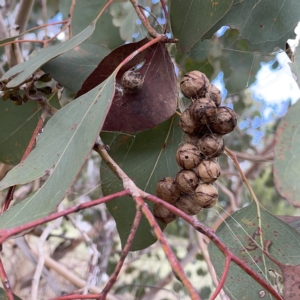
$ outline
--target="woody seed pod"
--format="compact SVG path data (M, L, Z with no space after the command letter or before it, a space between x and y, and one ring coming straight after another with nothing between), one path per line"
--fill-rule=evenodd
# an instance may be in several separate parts
M160 221L166 224L170 223L171 222L177 218L175 214L174 214L162 205L155 204L153 208L153 215Z
M211 85L209 86L207 96L214 101L214 102L217 108L218 107L219 107L222 101L222 98L220 90L214 85L213 84L209 84Z
M190 115L189 109L186 109L181 115L179 124L181 128L185 133L189 134L193 134L197 127L197 126L193 120Z
M182 193L179 199L175 202L174 206L175 206L182 211L189 215L196 215L201 209L201 208L196 202L193 194L188 194Z
M204 160L200 162L200 163L197 167L197 172L200 179L200 181L207 183L211 183L217 180L217 179L220 175L220 167L218 163L212 160Z
M204 73L197 71L192 71L184 75L180 83L180 87L182 92L184 96L190 99L195 99L199 98L204 97L210 84L208 79Z
M213 207L216 203L218 198L218 192L217 190L212 184L208 183L200 183L195 190L194 194L195 196L195 200L197 203L197 204L203 208L209 208Z
M180 195L180 191L178 188L176 183L174 179L170 177L167 177L162 179L157 183L156 188L156 193L157 197L158 197L166 201L166 202L173 203L178 199Z
M197 148L197 147L191 144L185 144L177 150L176 156L176 160L178 165L185 169L192 169L196 167L200 162L200 152Z
M142 85L143 85L144 79L142 75L138 72L134 72L133 70L127 70L123 75L121 79L121 83L123 87L125 92L132 93L136 92L141 89Z
M215 119L210 125L211 130L215 133L220 134L226 134L232 132L237 124L237 118L236 114L233 110L228 107L220 107L216 109L218 110L217 111Z
M212 134L206 134L205 136L200 139L198 144L198 148L202 154L206 156L207 158L211 158L220 156L223 152L225 147L223 138L220 136Z
M195 100L189 107L190 114L194 121L195 122L199 124L208 124L212 121L213 121L216 115L216 106L213 100L209 98L203 98Z
M199 180L195 172L191 170L181 170L181 171L177 173L176 180L175 178L178 187L182 192L186 193L190 193L194 191L198 184Z

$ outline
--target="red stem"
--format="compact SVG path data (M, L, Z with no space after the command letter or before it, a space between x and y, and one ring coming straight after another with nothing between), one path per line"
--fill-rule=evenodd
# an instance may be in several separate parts
M105 300L107 296L108 293L115 283L126 258L130 249L135 236L142 216L142 212L140 208L141 207L138 207L136 213L130 233L127 239L126 244L123 251L120 259L116 267L107 284L103 290L101 294L97 299L101 300Z
M137 204L141 206L141 210L147 219L161 245L162 248L171 266L174 273L175 273L182 283L187 289L189 293L192 300L202 300L185 274L184 271L164 236L162 231L150 210L147 205L141 197L137 196L133 196Z
M124 190L119 192L88 202L76 205L60 212L54 213L46 217L33 221L27 223L13 228L6 229L0 230L0 245L6 240L10 237L37 226L56 219L60 217L65 216L71 213L77 212L86 208L95 206L96 205L107 202L116 198L119 198L124 196L128 196L130 195L130 191L128 190Z
M164 0L160 0L161 5L165 15L165 19L166 21L163 33L165 34L167 30L168 22L168 13Z
M223 273L218 285L216 289L211 297L211 300L215 300L217 296L218 296L224 285L227 277L231 261L231 260L230 256L226 256L225 264Z
M0 275L4 291L5 291L6 299L9 300L14 300L14 296L12 291L10 285L9 281L4 268L1 258L0 259Z
M283 299L272 286L271 286L263 279L259 276L246 264L239 258L232 253L222 241L218 237L212 229L208 228L204 225L190 216L189 216L174 206L162 200L155 196L145 193L144 197L150 201L164 206L172 212L177 215L183 219L191 225L198 231L208 237L219 249L226 257L230 257L230 259L242 269L264 288L273 296L279 300L283 300Z

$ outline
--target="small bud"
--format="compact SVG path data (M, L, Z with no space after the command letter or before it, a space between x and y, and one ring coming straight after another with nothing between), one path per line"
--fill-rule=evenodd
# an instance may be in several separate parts
M195 100L189 107L190 114L193 119L195 123L202 124L208 124L214 120L216 115L217 109L215 104L213 100L209 98L203 98Z
M197 203L194 198L194 195L192 194L188 194L182 193L179 199L175 202L174 206L175 206L182 211L189 215L196 215L201 209L201 208Z
M176 183L174 179L170 177L166 177L159 181L156 186L156 193L157 197L158 197L166 201L166 202L173 203L178 199L180 195L180 191L178 188Z
M212 184L208 183L200 183L195 190L194 194L195 196L195 200L199 206L200 206L203 208L209 208L213 207L216 203L218 199L218 192L217 190Z
M218 107L219 107L222 101L222 96L220 91L215 85L211 84L208 89L208 91L207 96L214 101L215 104L217 108Z
M197 99L203 97L204 97L207 92L209 85L210 84L208 79L204 73L197 71L192 71L184 75L180 83L180 87L182 92L184 96L190 99Z
M182 192L187 193L191 193L194 191L198 184L199 180L195 172L191 170L181 170L181 171L177 173L176 180L175 178L178 187Z
M197 127L197 126L191 117L189 111L189 109L187 109L181 114L180 119L179 125L183 131L187 134L193 134Z
M228 107L222 107L224 106L217 108L217 111L215 119L210 125L211 130L215 133L224 135L233 131L237 124L237 118L236 114L233 110Z
M143 84L144 80L143 76L138 72L134 72L133 70L127 70L123 75L121 79L121 83L123 87L125 92L132 93L136 92L141 89Z
M173 221L178 217L162 205L155 204L153 208L153 214L155 217L156 218L163 223L167 224Z
M197 167L197 173L200 179L200 181L207 183L211 183L217 180L217 179L220 175L220 167L218 163L212 160L202 160L198 166Z
M177 150L176 156L176 160L179 166L180 166L185 169L192 169L196 167L200 162L200 152L197 148L197 147L191 144L185 144Z
M220 136L212 134L206 134L205 136L200 139L198 144L198 148L202 154L206 156L207 158L211 158L220 156L223 152L225 147L223 138Z

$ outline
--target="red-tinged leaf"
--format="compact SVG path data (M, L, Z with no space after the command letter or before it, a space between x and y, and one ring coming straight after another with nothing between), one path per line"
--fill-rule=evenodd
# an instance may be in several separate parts
M134 93L116 93L110 110L105 122L103 129L105 131L109 131L129 133L142 131L156 126L169 118L174 114L177 104L177 85L176 78L172 61L164 44L155 44L140 53L122 68L117 74L116 83L121 87L121 78L124 72L143 63L142 67L138 70L144 77L144 82L142 88L138 91ZM106 79L125 58L149 41L145 39L139 42L127 44L116 49L103 59L91 75L87 78L77 96L78 97L91 89Z

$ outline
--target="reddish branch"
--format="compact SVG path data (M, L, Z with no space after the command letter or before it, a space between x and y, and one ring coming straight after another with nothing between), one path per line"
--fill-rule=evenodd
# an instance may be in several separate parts
M137 205L137 209L136 213L131 230L125 245L124 249L116 267L108 282L103 290L101 294L97 299L101 300L105 300L108 293L115 283L126 258L130 249L135 236L142 216L141 206Z
M124 190L119 192L88 202L76 205L60 212L54 213L46 217L44 217L40 219L12 228L0 230L0 246L6 240L10 237L27 230L30 229L34 228L39 225L49 222L63 216L69 215L69 214L80 211L87 208L95 206L102 203L105 203L111 200L125 196L129 196L130 195L130 191L128 190Z
M137 196L133 196L137 204L141 206L142 211L147 219L161 245L164 252L171 266L174 273L175 273L182 283L187 289L190 295L192 300L201 300L195 289L185 274L184 271L168 243L162 231L150 210L147 205L142 198Z
M13 292L12 292L9 281L4 268L3 265L1 258L0 259L0 275L3 287L6 297L7 300L14 300Z

